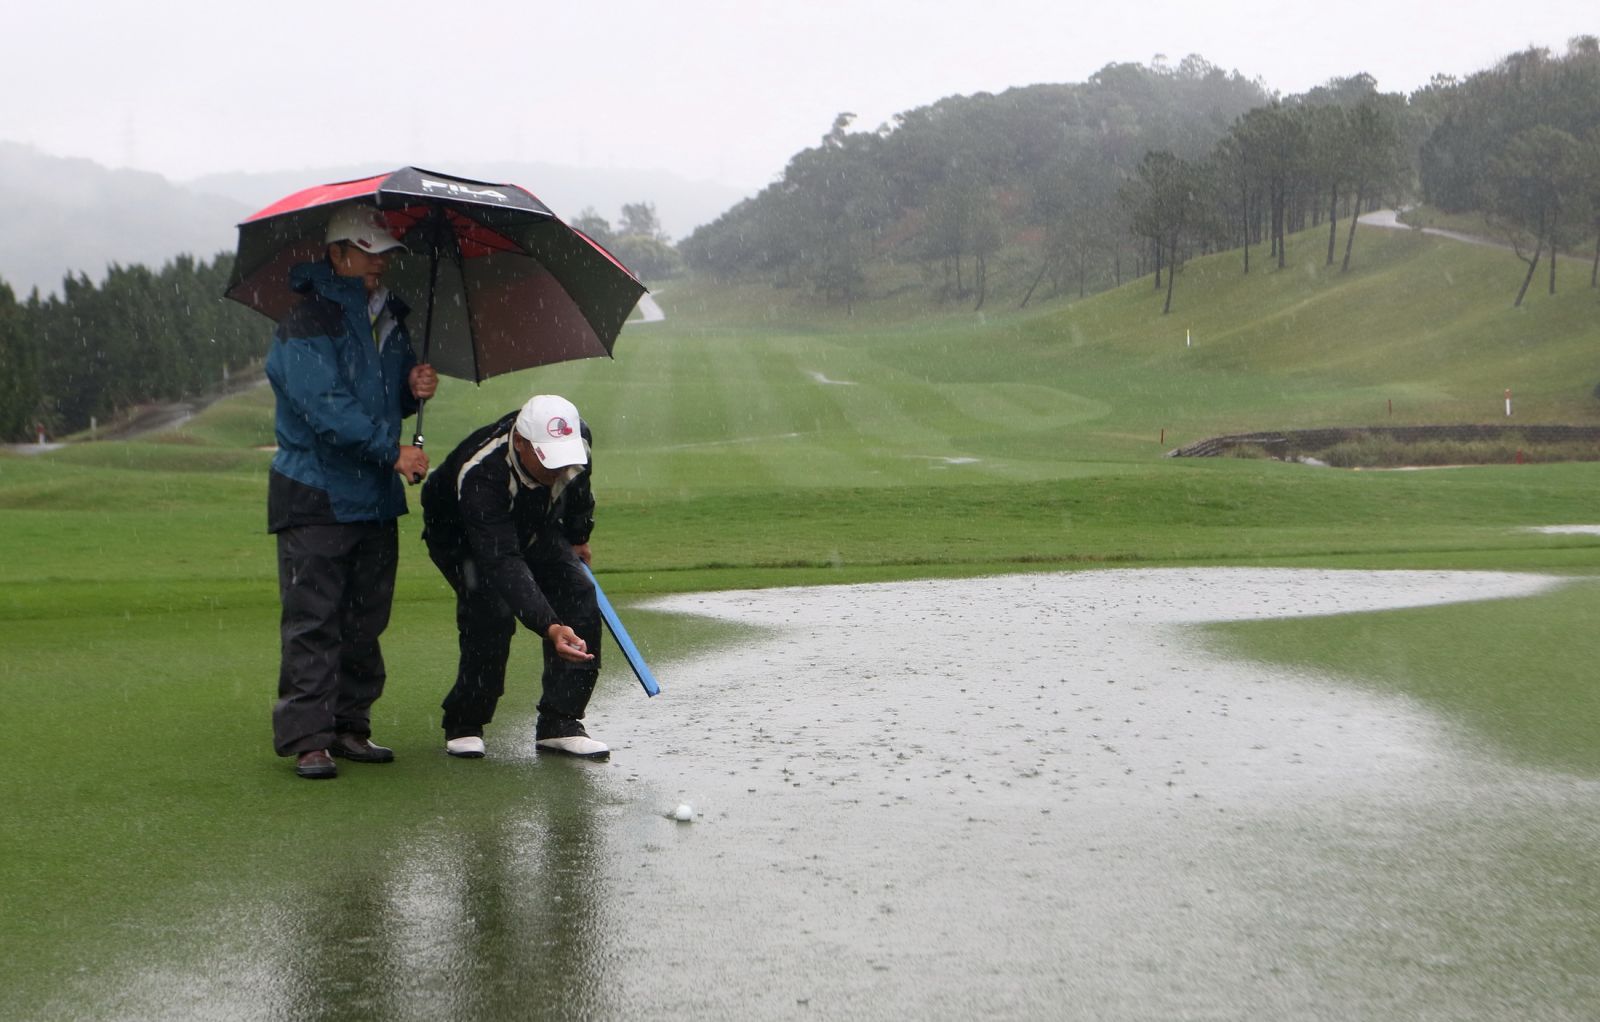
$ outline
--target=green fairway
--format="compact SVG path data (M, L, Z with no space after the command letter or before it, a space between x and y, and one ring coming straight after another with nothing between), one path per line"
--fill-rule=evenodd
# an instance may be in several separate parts
M622 608L655 593L1121 566L1236 565L1523 570L1574 576L1572 585L1530 600L1216 627L1223 648L1414 696L1515 762L1600 778L1593 729L1600 536L1530 532L1528 526L1600 523L1600 464L1505 465L1420 472L1351 472L1256 460L1163 458L1165 450L1220 432L1316 426L1504 421L1501 392L1514 389L1517 423L1599 423L1600 321L1594 292L1575 286L1512 311L1517 262L1509 253L1363 227L1349 275L1307 264L1240 275L1236 252L1193 261L1178 278L1174 314L1164 317L1148 279L1085 301L1012 311L904 315L885 302L855 316L704 281L675 283L660 296L668 321L627 328L612 359L548 367L474 386L449 379L426 411L427 451L437 464L462 436L540 390L572 397L595 431L595 571ZM534 798L517 763L497 763L467 783L437 753L437 703L454 671L453 599L418 542L419 514L402 520L399 592L385 650L392 678L374 725L402 754L393 768L351 770L334 785L300 785L270 751L268 719L277 668L275 547L264 531L272 394L262 387L217 403L180 428L133 442L76 444L39 456L0 455L0 682L15 746L0 789L12 817L0 832L0 1017L34 1017L67 978L95 970L102 957L145 953L242 887L289 890L301 876L334 886L342 869L448 817L491 817ZM634 611L632 630L651 660L671 663L730 635L728 626ZM507 720L527 718L532 644L519 640ZM639 698L617 659L606 667L605 698ZM1027 631L998 607L992 626ZM1291 243L1314 254L1313 234Z

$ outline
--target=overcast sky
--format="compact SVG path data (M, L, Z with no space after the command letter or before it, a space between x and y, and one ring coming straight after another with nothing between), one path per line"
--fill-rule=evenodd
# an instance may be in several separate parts
M358 163L415 164L447 172L478 162L520 160L591 166L661 169L754 191L779 174L791 154L818 141L838 111L856 112L862 129L943 97L1042 82L1079 82L1110 62L1177 61L1191 52L1285 94L1364 70L1386 91L1411 91L1439 72L1465 76L1531 44L1563 53L1570 36L1600 33L1597 0L1344 0L1098 0L608 0L558 3L389 0L383 3L228 4L225 0L171 0L149 3L58 1L8 4L0 22L0 140L29 143L48 153L158 172L180 182L208 172Z

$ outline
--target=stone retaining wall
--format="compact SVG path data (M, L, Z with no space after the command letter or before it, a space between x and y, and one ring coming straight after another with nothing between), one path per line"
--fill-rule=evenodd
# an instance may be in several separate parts
M1412 443L1441 440L1466 442L1498 439L1508 434L1517 434L1529 443L1600 442L1600 426L1546 425L1466 425L1390 427L1335 427L1319 429L1275 431L1225 435L1209 438L1167 452L1166 457L1210 457L1220 455L1238 445L1257 445L1275 456L1288 458L1320 451L1339 443L1358 439L1363 436L1386 436L1402 443Z

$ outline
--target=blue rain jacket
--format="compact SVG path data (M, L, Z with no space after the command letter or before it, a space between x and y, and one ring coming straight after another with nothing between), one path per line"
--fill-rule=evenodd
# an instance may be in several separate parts
M269 532L300 525L394 520L408 510L402 481L393 467L399 453L402 419L417 410L406 379L416 362L404 321L408 308L392 294L375 322L369 318L367 293L361 278L338 276L326 261L298 264L290 273L291 287L307 296L277 327L265 366L277 399L275 429L278 449L272 463L268 502Z

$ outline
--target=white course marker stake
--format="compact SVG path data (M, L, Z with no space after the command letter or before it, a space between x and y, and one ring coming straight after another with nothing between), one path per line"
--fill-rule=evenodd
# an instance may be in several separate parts
M1186 348L1192 347L1192 340L1191 333L1190 329L1186 329Z
M1509 418L1512 414L1512 408L1511 391L1508 387L1504 392L1505 396L1505 415Z

